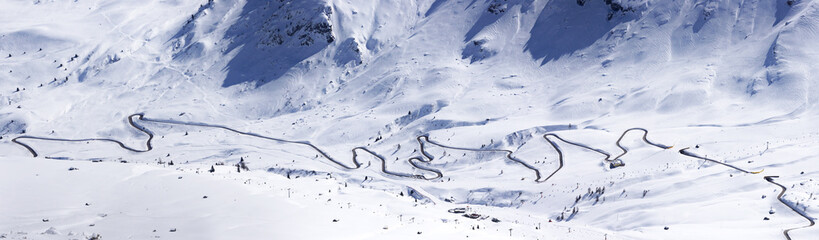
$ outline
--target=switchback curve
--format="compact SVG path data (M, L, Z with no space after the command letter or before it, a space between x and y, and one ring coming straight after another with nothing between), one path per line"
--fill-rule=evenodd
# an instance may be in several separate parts
M643 131L642 140L649 145L663 149L670 149L671 147L666 145L655 143L647 139L648 130L641 128L630 128L623 132L616 142L616 146L624 152L611 159L611 154L603 150L591 147L584 144L578 143L564 139L556 134L550 133L543 135L543 138L558 152L559 165L557 169L542 181L544 182L554 176L564 165L564 158L563 153L555 141L553 141L548 137L552 137L565 143L599 153L605 156L604 161L609 162L613 162L618 160L628 152L628 149L621 145L622 140L626 134L632 131Z
M154 136L153 133L142 126L135 123L134 121L134 117L139 117L141 120L144 114L138 113L137 114L133 114L128 117L128 121L131 126L137 129L147 135L148 139L146 141L146 149L138 149L129 147L122 142L118 140L106 138L92 138L74 139L52 138L45 137L27 136L19 136L11 140L12 142L22 146L25 148L35 157L40 155L30 146L18 140L25 139L30 139L51 141L72 142L79 142L96 141L109 142L114 143L118 145L122 148L134 152L147 152L153 149L151 142Z
M772 179L780 177L778 176L765 176L764 179L769 182L780 187L783 190L778 194L777 198L780 202L789 208L794 212L798 214L804 218L809 221L809 225L784 230L783 233L785 235L786 239L791 240L789 233L790 231L805 228L811 227L815 225L814 219L804 213L799 211L794 207L788 204L783 200L783 196L787 190L787 188L781 184L777 183Z
M240 131L226 126L194 122L186 122L146 118L143 113L137 113L129 116L128 121L129 125L139 130L148 136L145 149L139 149L130 147L118 140L107 138L94 138L72 139L54 138L30 136L18 136L11 141L22 146L30 152L34 158L39 155L34 148L19 140L28 139L68 142L77 142L98 141L114 143L126 150L139 153L151 151L153 148L151 143L154 137L153 133L145 127L137 123L135 119L142 121L164 124L181 125L214 128L222 129L242 135L254 137L279 142L302 145L310 147L322 156L341 168L349 170L361 168L362 164L357 161L358 151L363 151L377 157L381 162L381 171L388 175L400 177L423 179L424 180L434 180L442 177L442 173L438 170L425 167L417 164L416 161L423 161L423 159L416 157L411 158L408 160L410 164L417 168L434 173L436 176L431 178L423 175L417 175L393 172L386 169L386 161L383 157L364 147L357 147L352 149L353 159L353 166L349 166L331 157L322 150L308 141L295 141L270 137L250 132Z
M425 142L444 148L469 151L490 152L505 152L505 158L519 164L533 171L536 177L535 182L542 183L547 181L565 166L563 152L555 141L549 138L554 138L562 142L596 152L605 156L604 161L609 162L616 161L627 153L628 149L620 144L623 139L630 131L642 131L642 140L649 145L663 149L668 149L672 147L652 142L647 138L648 130L641 128L631 128L624 131L616 142L616 146L622 150L620 154L614 157L608 152L579 143L567 140L553 133L544 134L543 138L557 151L559 164L557 169L544 178L539 170L533 166L513 156L513 151L504 149L467 148L450 146L431 140L427 134L416 137L420 150L421 156L412 157L407 160L413 167L435 174L434 178L420 174L410 174L393 172L386 169L386 161L384 157L365 147L356 147L352 149L352 166L345 164L329 155L325 151L308 141L298 141L265 136L257 133L241 131L222 125L194 122L186 122L174 120L154 119L145 117L145 113L138 113L128 116L128 124L148 136L144 149L133 148L116 139L102 138L69 139L29 136L18 136L11 141L27 149L35 157L39 156L34 148L19 140L30 139L70 142L101 141L114 143L124 149L134 152L145 152L153 150L152 141L155 135L149 130L134 120L164 124L192 126L223 129L237 134L283 143L296 144L306 146L315 151L324 158L332 162L336 166L346 170L359 169L363 165L357 160L358 152L362 151L378 158L381 163L381 172L391 176L429 180L441 179L444 174L439 170L423 166L418 163L429 163L435 158L425 151ZM746 173L753 173L743 169L711 159L701 157L689 152L684 149L680 150L681 154L713 162L733 168Z
M567 140L554 133L548 133L541 136L558 152L559 162L558 168L547 177L542 179L541 172L533 166L512 156L512 150L500 149L468 148L448 146L431 140L428 135L420 135L416 139L420 147L421 156L408 158L408 162L415 167L435 174L435 178L421 175L392 172L386 169L386 159L365 147L356 147L351 150L353 166L349 166L333 158L318 147L308 141L297 141L270 137L250 132L241 131L228 127L220 125L195 122L185 122L173 120L167 120L146 118L142 112L128 116L128 124L148 136L144 149L140 149L129 147L119 140L107 138L94 138L72 139L54 138L30 136L18 136L10 141L23 147L35 157L39 156L34 148L19 140L30 139L51 141L74 142L100 141L114 143L129 151L141 153L150 151L154 148L151 143L154 137L153 132L136 122L135 118L141 121L164 124L192 126L223 129L238 134L284 143L296 144L310 147L322 156L342 169L351 170L360 168L362 164L357 160L358 151L363 151L381 160L381 171L387 175L425 180L435 180L443 177L443 173L439 170L419 165L418 162L429 163L435 158L425 151L424 141L443 148L469 151L490 152L502 152L506 153L505 157L511 161L518 163L535 172L536 177L535 182L542 183L547 181L564 167L564 158L563 153L557 143L550 138L554 138L567 144L583 148L604 155L604 161L611 162L615 161L627 153L628 149L620 144L626 134L632 131L641 131L643 141L652 146L669 150L671 146L655 143L647 138L648 130L641 128L633 128L625 130L617 140L615 145L624 152L612 158L608 152L579 143ZM788 229L783 232L786 238L790 240L789 231L814 226L815 223L813 219L784 202L782 198L787 188L773 181L777 176L764 176L765 180L780 187L782 191L777 198L792 210L809 221L810 225ZM678 151L682 155L712 162L746 173L758 174L732 165L697 155L686 150L690 148L684 148Z
M665 145L653 143L647 139L647 130L640 128L632 128L623 132L615 144L624 152L613 159L608 159L612 156L605 151L582 144L568 141L551 132L543 136L559 154L559 167L547 177L543 179L540 170L525 162L512 156L513 151L504 149L495 149L452 147L431 140L428 135L421 135L416 138L421 150L421 156L412 157L407 160L413 167L435 174L434 178L422 175L393 172L386 169L386 161L384 157L365 147L356 147L352 149L352 167L337 160L315 145L308 141L296 141L266 136L251 132L242 131L221 125L196 122L186 122L173 120L155 119L145 117L144 113L138 113L128 116L128 124L148 136L144 149L133 148L118 140L107 138L94 138L72 139L26 136L18 136L11 141L28 150L34 157L40 156L34 148L19 140L30 139L51 141L74 142L101 141L114 143L126 150L139 153L153 150L152 141L155 135L147 128L134 120L163 124L191 126L222 129L238 134L277 142L302 145L311 148L324 158L330 161L340 168L347 170L359 169L362 165L357 159L359 151L363 151L379 159L381 163L381 171L386 174L392 176L425 180L435 180L443 177L443 173L439 170L423 166L419 163L429 163L435 158L426 152L424 141L443 148L469 151L490 152L503 152L508 160L515 162L533 171L536 175L535 182L540 183L545 182L561 170L564 164L562 152L556 143L547 137L552 136L566 143L577 146L600 153L606 156L606 161L614 161L627 153L627 149L620 145L620 142L628 132L638 130L643 132L642 138L646 143L660 148L667 149Z

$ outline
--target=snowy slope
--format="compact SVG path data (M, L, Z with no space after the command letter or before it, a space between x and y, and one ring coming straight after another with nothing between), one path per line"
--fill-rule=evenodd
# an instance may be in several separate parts
M13 185L43 169L57 181L84 183L95 177L108 179L107 188L172 181L142 173L137 181L122 177L127 171L142 171L145 164L174 161L179 170L150 167L150 173L165 176L226 162L226 168L246 158L251 171L221 177L275 179L279 185L306 192L349 183L364 190L344 194L345 201L391 208L378 211L394 221L397 214L427 219L413 228L438 229L437 239L470 234L464 227L476 222L444 211L459 206L482 206L478 212L502 219L500 226L483 219L479 223L501 235L520 239L541 239L571 227L592 235L565 236L569 239L615 238L655 239L730 238L755 239L783 238L782 230L807 225L807 220L787 207L791 206L810 218L818 216L816 150L819 133L817 101L819 3L811 0L741 1L569 0L265 1L256 0L170 1L9 1L0 2L0 162L16 170L4 176L0 189L20 196L1 199L12 207L1 209L0 232L17 239L16 231L37 234L54 225L60 234L101 231L106 236L152 237L136 231L111 231L119 224L145 224L146 218L120 219L100 230L78 228L92 218L72 218L70 202L44 210L30 200L68 194L38 183L32 195ZM286 227L268 232L241 232L251 239L319 231L303 238L321 238L337 231L350 238L416 238L414 230L385 232L367 225L385 221L374 216L352 225L324 223L299 230ZM205 223L179 227L198 229L235 224L208 235L215 239L233 236L253 222L222 217L231 212L209 212ZM169 215L187 221L223 203L208 203L176 213L192 196L171 193L174 204L139 216ZM40 156L33 159L26 148L10 140L22 136L69 139L103 138L120 141L134 152L105 141L20 140ZM610 168L606 156L568 142L578 143L617 156L625 146L624 167ZM227 194L236 187L216 174L185 184L224 184L217 192ZM278 190L272 196L238 193L245 201L275 201L290 204ZM331 205L314 200L306 214L328 218ZM633 126L648 129L648 140L673 148L665 149L642 142L639 132L622 133ZM257 211L241 206L261 219L287 207L266 206ZM686 151L759 174L749 173L679 153L688 146ZM39 222L38 210L66 219L58 225ZM790 231L795 240L817 235L816 227ZM762 176L781 176L775 180L788 188L782 204L775 196L782 190ZM88 198L115 202L118 192L107 191ZM124 192L149 200L161 192L137 190ZM129 115L144 112L146 120L134 120L143 130L129 124ZM41 158L104 161L100 163L47 161ZM333 214L355 216L370 213L369 208ZM178 238L199 238L203 236L179 231ZM81 166L81 171L64 172L67 165ZM148 152L147 137L143 129L154 135ZM419 206L398 204L416 198ZM88 174L73 180L64 174ZM455 225L440 218L460 219ZM104 211L119 211L114 203ZM249 191L265 192L265 188L253 187ZM606 192L588 193L604 186ZM396 224L411 224L401 217Z

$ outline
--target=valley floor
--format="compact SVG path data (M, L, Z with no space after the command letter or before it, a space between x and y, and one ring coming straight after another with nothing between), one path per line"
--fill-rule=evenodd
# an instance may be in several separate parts
M540 226L533 224L538 218L518 216L495 209L476 207L483 212L498 212L502 222L469 219L447 212L447 205L421 204L415 203L412 198L392 195L353 184L347 185L334 178L312 177L289 179L283 176L261 172L236 173L235 168L225 166L217 167L214 173L207 173L208 167L195 164L167 166L163 165L131 163L48 160L40 158L18 157L1 157L0 165L0 211L0 238L15 239L85 239L97 233L105 239L143 239L156 238L179 239L467 239L612 239L623 239L610 232L582 226L539 220Z

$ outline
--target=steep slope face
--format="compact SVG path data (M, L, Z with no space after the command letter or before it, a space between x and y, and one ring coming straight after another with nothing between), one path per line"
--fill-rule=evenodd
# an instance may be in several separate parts
M188 39L181 55L201 56L205 59L226 59L209 65L197 66L228 92L242 91L230 97L246 99L251 109L239 107L263 118L313 109L329 102L372 107L382 104L381 99L390 99L395 107L416 102L414 89L423 89L429 100L419 105L456 101L450 93L485 92L485 86L498 85L488 91L526 89L527 93L496 102L528 101L536 96L548 98L531 106L540 112L558 115L555 120L585 121L638 112L656 112L688 119L688 124L694 124L715 112L730 112L748 121L728 120L733 124L763 121L773 117L794 116L815 108L809 89L815 84L812 67L799 64L812 60L811 49L789 54L787 50L815 38L813 31L815 8L813 1L578 1L499 1L392 3L301 2L296 4L249 2L241 8L234 7L228 21L216 21L224 16L212 13L203 25L224 26L225 31L207 39ZM324 38L320 43L302 45L299 39L309 35L307 39ZM217 45L211 53L201 53L200 44ZM528 114L524 112L501 111L497 115ZM294 13L302 13L300 18L287 18ZM232 6L216 2L216 8ZM439 83L457 85L442 88ZM312 36L318 28L323 34Z
M768 53L773 46L783 47L782 34L791 38L816 39L811 26L815 21L809 16L815 14L815 4L810 1L788 4L784 1L622 1L618 4L601 1L584 1L576 3L568 1L550 1L545 4L531 28L523 49L550 71L549 76L580 83L575 89L581 90L558 98L565 109L585 109L589 114L582 117L591 118L616 112L645 111L684 115L697 114L703 107L724 110L728 105L735 104L745 109L777 109L783 114L811 109L814 98L807 90L817 83L803 67L793 67L782 61L768 61L772 59L802 58L796 55ZM602 98L602 109L591 107L592 101L573 101L572 96L589 90L598 91ZM487 38L510 36L510 31L503 34L486 32ZM735 114L749 114L741 109L730 109ZM789 43L802 49L805 44ZM482 45L492 45L491 40ZM578 113L563 112L574 116Z
M135 91L117 92L124 85L139 91L131 102L145 110L158 103L170 103L183 98L213 118L225 113L242 118L268 118L290 113L307 112L324 107L337 110L317 110L323 113L355 108L368 109L386 104L393 117L378 124L383 126L407 111L442 102L456 113L474 104L457 105L458 101L473 97L481 104L489 104L495 113L462 120L476 121L499 116L545 114L558 121L599 121L601 116L625 116L635 112L659 112L695 124L715 112L729 112L748 121L727 120L734 125L779 117L790 118L815 109L810 89L815 86L814 49L806 43L816 40L815 27L816 4L812 1L488 1L442 1L353 3L341 1L212 1L165 4L166 12L147 11L149 4L139 10L123 13L130 3L15 3L19 9L44 10L66 7L84 15L43 18L9 10L8 19L20 19L3 31L4 72L5 112L29 99L26 92L43 86L43 92L53 89L110 89L100 99L123 99ZM64 108L99 107L101 100L66 100ZM66 31L55 19L72 19L87 30ZM535 111L499 110L510 101ZM469 94L495 92L495 101ZM360 115L363 110L353 110L330 115ZM50 121L61 113L54 112L37 121ZM192 90L200 95L187 96Z
M246 82L254 82L257 86L281 77L285 72L326 47L335 41L330 20L332 10L321 1L301 1L297 2L273 1L248 1L241 9L237 19L226 31L223 38L227 43L226 48L219 51L231 60L222 69L227 73L221 87L227 87ZM194 61L203 56L204 46L203 41L194 41L197 30L195 25L202 25L206 28L212 27L216 22L199 21L207 10L214 8L215 2L211 1L201 7L191 18L177 35L183 35L173 40L175 45L185 45L183 51L175 55L176 59Z
M99 123L120 121L122 112L139 111L140 106L154 105L170 95L183 96L178 91L191 93L192 85L179 86L179 91L172 88L188 81L183 72L170 64L170 58L160 46L168 39L169 30L178 28L185 18L166 18L195 7L199 3L187 2L96 1L69 2L57 1L5 1L3 5L3 20L0 49L5 57L2 61L3 74L1 82L3 105L2 112L8 116L3 122L14 120L25 122L30 128L43 129L41 133L59 130L68 135L90 132L121 135L126 132L110 132L111 127L97 128L104 125Z
M242 109L238 112L251 112L255 115L268 117L310 109L316 106L327 94L337 90L352 70L386 46L398 35L408 35L388 28L393 27L407 29L412 22L404 22L402 11L416 7L414 2L333 3L320 1L257 1L223 2L215 1L201 6L169 41L171 46L168 50L174 53L174 62L198 73L202 77L194 77L199 84L208 85L218 91L224 88L232 98L248 99L261 98L253 102L251 109ZM215 83L220 83L217 89Z

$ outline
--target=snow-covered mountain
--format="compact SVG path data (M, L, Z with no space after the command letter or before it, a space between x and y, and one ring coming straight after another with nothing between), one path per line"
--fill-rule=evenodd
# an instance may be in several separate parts
M242 201L261 202L256 194L230 192L237 186L278 201L306 201L306 215L327 217L323 209L341 206L349 220L272 231L248 230L244 238L293 237L311 239L323 237L372 238L490 238L542 239L574 230L580 235L565 234L566 239L668 239L721 238L762 239L782 238L784 229L800 227L819 214L817 168L819 60L819 2L811 0L407 0L403 1L313 0L207 0L143 1L126 0L28 1L0 0L0 162L4 167L0 191L14 195L0 198L0 236L20 238L55 227L57 234L152 237L141 223L165 214L187 222L187 231L209 228L213 238L230 238L230 229L251 227L254 223L215 212L203 222L191 222L196 213L228 203L198 204L174 215L174 210L193 201L185 192L129 192L132 197L177 199L157 212L142 213L116 205L118 192L108 191L93 196L111 205L97 210L119 218L71 217L72 201L35 204L43 198L59 198L51 185L30 184L36 195L16 185L18 178L37 183L36 173L63 183L58 188L71 189L101 177L108 188L165 182L150 174L201 174L189 185L223 184L209 196L237 194ZM490 218L475 221L444 211L468 205ZM218 163L234 164L246 159L251 172L235 173L227 165L212 173L206 170ZM283 208L242 206L248 216L264 216ZM66 163L41 158L87 161L69 175L61 170ZM819 233L814 227L790 231L792 239L809 239ZM360 209L324 199L324 194L355 204L380 206ZM133 176L99 175L95 171L133 172ZM143 165L170 161L177 163L167 169ZM776 195L782 190L763 176L788 188L780 203ZM642 139L638 131L623 132L636 126L650 131ZM173 238L202 238L182 230ZM302 195L285 197L284 189L301 191ZM165 220L151 226L165 228L176 220ZM390 220L360 216L375 212ZM248 182L275 182L276 188ZM356 227L356 222L387 223ZM91 138L107 140L54 141ZM286 219L270 222L288 226ZM408 231L387 231L399 226Z

